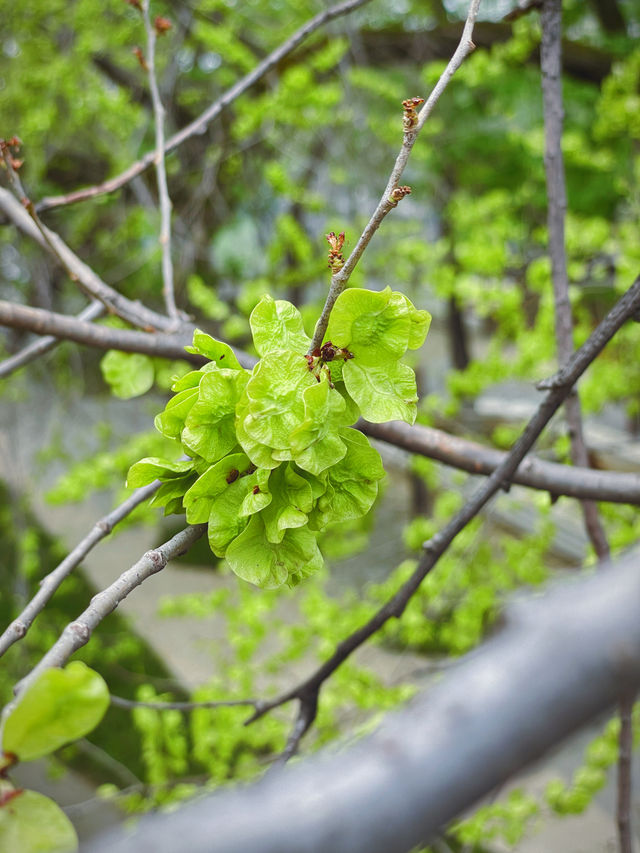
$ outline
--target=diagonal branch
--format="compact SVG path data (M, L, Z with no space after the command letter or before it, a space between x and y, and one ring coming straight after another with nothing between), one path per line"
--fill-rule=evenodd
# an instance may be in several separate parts
M30 216L24 206L7 190L0 187L0 208L18 228L45 248L59 260L73 281L77 283L85 293L103 303L109 311L137 327L170 331L175 327L175 321L123 296L108 285L64 243L57 233L50 229L39 220L31 203L27 201L35 219Z
M369 2L369 0L346 0L319 13L302 26L288 39L272 52L254 68L204 111L200 116L167 140L164 147L165 153L169 153L185 141L193 136L202 134L210 123L222 113L222 111L248 90L320 27L337 18L346 15ZM154 162L155 152L150 152L119 175L100 184L64 195L44 198L35 206L39 212L93 198L106 193L112 193L124 186L151 166Z
M412 596L455 538L501 488L508 488L515 471L555 412L559 409L582 374L626 320L636 314L640 307L640 276L594 331L585 343L559 372L552 387L506 458L447 525L424 545L424 552L412 575L384 605L362 626L342 641L331 656L310 676L292 689L269 701L248 719L247 724L256 720L272 709L296 699L308 703L310 693L318 696L324 682L358 648L382 628L390 618L400 618Z
M178 710L184 712L189 712L200 709L214 709L222 707L231 707L252 706L256 708L260 706L260 700L254 699L232 700L192 701L150 701L126 699L112 694L110 700L112 705L126 710L133 710L137 708L148 708L160 711Z
M40 588L18 617L11 623L0 637L0 658L16 642L24 637L36 618L63 582L97 544L110 533L117 524L129 515L132 511L155 493L161 484L157 481L136 491L119 506L97 521L92 529L65 558L59 565L40 581Z
M397 206L398 202L410 189L405 187L403 192L399 190L399 182L409 159L414 144L419 133L451 79L466 58L476 48L471 38L481 0L471 0L467 17L458 46L419 114L415 123L405 129L402 145L382 196L376 208L354 248L341 269L332 276L330 288L320 317L317 323L309 350L309 354L322 345L331 312L336 300L345 287L360 258L377 230L388 213ZM399 193L398 197L394 197L394 193Z
M93 597L89 605L77 619L67 625L59 638L33 669L13 688L16 697L31 686L41 673L50 668L64 666L72 654L87 643L96 627L138 586L150 577L163 569L169 561L185 553L206 531L206 524L188 526L162 545L145 553L134 565L122 573L116 581ZM15 705L15 700L3 709L4 719L9 714Z

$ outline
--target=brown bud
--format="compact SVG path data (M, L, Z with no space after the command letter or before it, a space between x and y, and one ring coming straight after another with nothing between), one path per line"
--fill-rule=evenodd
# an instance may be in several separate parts
M411 130L418 124L418 116L416 109L420 104L424 103L424 99L420 97L412 97L414 98L405 99L402 104L404 110L403 119L403 128L406 133Z
M396 206L406 195L411 194L411 188L406 185L396 187L391 193L389 199L393 206Z
M139 11L142 12L142 6L140 0L125 0L126 3L131 6L135 8Z
M137 46L132 49L132 53L136 56L141 67L146 71L149 71L148 66L142 50Z
M161 16L157 16L154 21L154 27L156 32L158 36L162 36L169 30L172 28L172 24L170 20L166 18Z

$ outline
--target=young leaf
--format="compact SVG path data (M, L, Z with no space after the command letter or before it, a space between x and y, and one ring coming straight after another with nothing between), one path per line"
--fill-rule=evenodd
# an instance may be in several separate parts
M411 322L407 305L401 300L393 299L390 287L379 293L358 288L352 288L342 292L336 302L331 314L326 335L327 339L337 346L348 349L359 363L370 365L381 365L399 359L407 350L411 328Z
M209 371L200 382L198 399L189 412L180 438L187 452L195 453L211 463L215 462L231 451L237 444L235 428L235 409L241 392L246 384L249 374L245 371L223 370Z
M305 358L292 352L278 351L265 356L257 365L246 387L249 412L252 417L246 417L243 424L244 431L255 441L275 449L290 449L290 433L303 422L305 416L304 405L302 396L305 389L317 384L316 378L309 370Z
M295 306L284 300L274 300L270 295L264 295L253 310L250 316L250 323L254 344L261 357L278 350L289 350L302 355L307 351L311 342L305 332L301 315Z
M290 464L284 464L271 473L269 484L272 495L272 499L261 514L265 529L266 538L273 544L281 542L287 529L301 527L307 524L309 514L313 507L313 498L311 486L308 481L298 474Z
M193 524L208 522L213 501L216 496L222 493L243 474L247 472L250 466L250 459L243 453L236 453L227 456L207 469L196 481L185 494L184 499L188 523Z
M103 377L111 389L114 395L122 399L127 399L145 394L153 385L155 372L152 359L148 356L137 353L127 353L116 350L109 350L101 360L100 366Z
M325 493L318 500L313 519L315 528L321 529L329 524L359 518L366 514L373 504L378 492L378 481L384 477L384 470L380 455L370 444L366 436L354 429L340 429L340 435L346 446L346 456L326 472L327 486Z
M45 671L19 699L16 706L6 719L2 734L2 747L4 751L14 753L20 761L32 760L51 753L64 744L82 737L98 725L109 705L109 692L106 684L100 675L81 662L73 661L64 669L50 669Z
M130 467L127 477L126 486L131 489L147 485L158 479L164 480L176 478L180 478L185 474L193 469L193 461L189 459L183 460L170 461L155 457L145 457Z
M199 354L204 356L217 364L220 368L241 369L241 366L235 354L229 345L223 342L218 341L203 331L195 329L193 339L193 345L184 347L187 352Z
M239 536L231 542L226 552L226 559L233 571L241 578L260 587L269 589L278 587L284 584L295 585L302 578L320 569L324 563L317 545L316 536L308 528L290 529L286 531L281 542L277 544L268 542L261 514L251 516L249 524Z
M195 481L198 475L194 472L189 472L186 476L172 479L162 485L154 495L150 502L149 506L153 507L157 506L165 508L165 515L176 513L184 512L183 501L183 497L186 492Z
M409 366L397 361L378 366L358 364L355 359L346 363L343 374L345 385L348 392L359 407L364 418L374 423L379 423L394 420L402 420L412 425L415 421L417 413L416 403L418 399L415 374Z
M157 430L162 434L170 438L179 439L181 433L184 428L185 421L192 407L196 402L198 398L198 387L193 388L188 388L176 394L167 404L164 411L156 416L154 423Z
M303 397L305 418L299 426L291 431L290 440L293 458L299 467L317 475L343 457L347 450L337 434L337 428L345 423L346 405L344 398L329 386L328 381L322 381L304 390Z
M430 327L432 317L428 311L416 309L410 300L405 295L400 292L392 292L392 299L403 302L409 313L410 324L410 329L408 345L408 349L418 349L423 345Z
M72 853L78 848L78 839L72 823L56 803L42 794L31 790L7 791L3 789L0 793L0 850L9 853Z

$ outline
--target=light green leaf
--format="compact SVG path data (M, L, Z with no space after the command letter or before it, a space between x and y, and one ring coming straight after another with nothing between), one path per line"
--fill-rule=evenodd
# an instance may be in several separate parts
M208 362L197 370L192 370L174 380L170 390L178 392L197 387L205 374L210 371L218 369L215 362Z
M343 373L346 389L359 407L364 418L375 423L379 423L394 420L402 420L410 424L415 422L417 411L416 403L418 399L415 375L410 367L400 362L391 362L379 366L358 364L355 359L346 364Z
M269 483L271 473L271 469L258 468L255 474L256 483L251 488L246 495L243 501L240 512L240 516L248 516L260 511L270 504L272 499Z
M165 507L165 515L177 512L183 512L183 506L182 499L185 493L195 481L197 474L194 472L190 472L187 476L170 480L162 485L154 495L149 505L152 507Z
M261 514L265 529L266 537L272 544L281 542L287 529L301 527L307 524L308 516L313 507L313 497L311 485L289 464L284 464L271 473L269 485L273 498Z
M251 460L253 464L260 468L273 469L279 465L280 461L276 459L271 448L253 439L245 429L245 422L253 417L249 414L247 395L245 393L238 402L235 426L237 439L244 451Z
M199 456L212 463L218 460L231 451L237 444L235 428L235 409L242 390L248 378L249 373L225 369L208 372L202 379L199 386L199 398L190 410L185 422L185 426L181 434L181 441L186 450Z
M82 737L98 725L109 705L109 692L106 684L100 675L81 662L73 661L64 669L50 669L45 671L19 699L17 704L5 721L2 736L3 751L15 753L21 761L32 760L51 753L64 744Z
M241 515L241 511L246 498L256 483L255 473L231 483L211 501L208 529L208 539L211 550L217 557L223 557L229 544L247 526L247 517Z
M345 423L347 407L344 399L340 393L330 388L328 381L322 381L304 390L303 397L305 417L302 423L290 433L290 443L294 459L299 467L317 475L344 456L346 449L336 432L337 428Z
M345 457L326 472L327 482L326 491L318 500L313 519L315 528L320 529L331 523L345 521L362 517L369 511L378 493L378 481L384 477L385 473L379 453L370 444L366 436L354 429L341 429L340 435L347 449Z
M407 305L401 300L393 299L390 288L377 292L351 287L339 296L332 311L327 329L326 338L339 347L348 349L359 363L370 365L380 365L396 360L406 352L408 345L411 328L411 322ZM343 377L345 370L346 364L343 368Z
M264 295L255 307L250 316L250 322L253 339L256 349L261 356L280 350L289 350L303 355L309 348L311 341L305 332L301 315L295 306L284 300L274 300L270 295Z
M189 459L183 460L170 461L156 457L146 457L131 466L128 473L126 484L128 488L138 488L149 484L158 479L165 480L180 477L193 469L193 461Z
M0 850L6 853L72 853L78 849L78 839L72 823L56 803L42 794L29 790L23 790L8 798L0 808ZM6 788L0 792L7 798Z
M223 342L218 341L208 334L196 328L193 338L193 345L185 347L186 352L196 353L204 356L217 364L220 368L241 369L241 366L235 354L229 345Z
M304 357L288 351L279 351L265 356L256 366L246 388L248 406L250 417L246 417L243 424L243 430L255 441L275 449L290 449L290 433L303 422L305 415L302 395L305 389L317 383L315 376L309 371L307 363Z
M234 482L250 468L250 459L243 453L236 453L227 456L207 469L185 493L184 500L187 522L191 524L205 523L209 520L213 501L216 496L228 490L228 486Z
M176 394L167 404L164 411L156 416L154 423L157 430L162 434L170 438L179 439L181 433L184 428L185 421L192 407L196 402L198 398L198 387L193 388L188 388Z
M423 345L430 327L432 317L428 311L416 309L412 302L401 292L393 292L392 299L398 300L403 302L408 311L411 324L408 345L408 349L418 349Z
M109 350L101 360L100 366L103 377L116 397L127 399L145 394L153 385L155 372L152 359L148 356L137 353L127 353L116 350Z
M284 584L295 585L302 578L320 569L323 564L322 556L318 548L315 535L307 528L291 529L287 530L281 542L276 544L268 542L261 514L253 516L245 529L229 546L226 553L226 559L232 569L239 577L262 588L275 588Z

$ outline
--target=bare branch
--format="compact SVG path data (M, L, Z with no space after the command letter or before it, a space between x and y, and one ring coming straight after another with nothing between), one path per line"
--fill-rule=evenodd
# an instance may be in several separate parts
M426 845L441 828L580 727L613 705L624 691L640 687L640 574L637 554L590 577L557 583L542 595L538 591L506 608L506 628L398 712L389 714L376 732L338 751L315 755L250 785L208 795L171 813L144 816L133 832L119 828L87 845L87 853L171 853L182 848L192 853L301 853L402 853Z
M163 150L168 153L193 136L204 133L207 127L221 112L249 89L320 27L341 16L346 15L369 2L369 0L346 0L316 15L301 27L288 39L273 51L250 72L235 84L223 95L206 109L199 117L167 140ZM38 212L65 205L71 204L118 190L152 165L155 157L155 152L148 152L145 156L119 175L100 184L64 195L44 198L36 206Z
M118 349L127 352L138 352L150 355L174 359L182 359L201 365L206 361L203 357L185 352L184 347L188 342L187 331L181 334L155 333L113 328L94 324L69 316L0 300L0 325L23 329L40 334L52 335L59 339L70 340L103 350ZM194 327L190 327L191 335Z
M61 584L95 546L112 531L115 526L126 517L138 506L154 494L161 485L160 480L137 490L119 506L97 521L92 529L58 566L40 581L40 588L18 617L12 622L0 637L0 657L17 641L25 636L37 616L44 608Z
M77 619L67 625L59 638L30 673L19 682L13 690L17 697L32 684L42 672L50 668L64 666L72 654L88 642L93 632L103 619L116 609L119 604L138 586L150 577L163 569L169 561L186 552L196 540L205 533L207 524L188 526L162 545L145 553L132 567L123 572L116 581L93 597L89 605ZM15 701L4 708L3 717L7 716L15 705Z
M332 276L330 288L320 317L315 328L309 354L322 345L332 308L338 297L345 287L360 258L385 217L398 203L404 192L397 196L400 181L418 134L422 128L449 82L464 60L475 48L472 39L473 29L481 0L471 0L467 17L459 44L413 125L405 128L402 145L382 196L376 208L354 248L341 269Z
M175 301L173 267L171 251L171 214L172 206L167 183L164 152L165 144L165 134L164 129L165 113L158 87L155 62L156 30L150 19L149 8L151 0L142 0L142 14L147 37L147 50L146 61L153 107L156 145L154 160L156 171L161 219L160 241L162 252L163 293L167 312L170 317L178 318L179 314Z
M137 327L169 331L175 329L175 320L154 312L138 302L131 301L116 291L99 278L97 274L70 249L59 236L40 221L34 221L24 207L6 190L0 187L0 208L18 228L53 254L62 264L73 281L77 282L84 292L103 303L109 311Z
M594 331L585 343L559 372L557 379L505 459L444 528L425 544L423 555L412 575L384 605L362 626L342 641L331 656L310 676L292 689L269 701L247 721L252 722L272 709L295 699L302 699L314 691L318 694L325 680L359 647L382 628L390 618L400 618L412 596L460 531L468 524L498 491L508 485L519 465L553 415L563 403L577 380L626 320L634 315L640 307L640 276Z
M200 709L213 709L223 707L253 706L255 708L259 707L261 701L256 699L209 701L155 701L131 700L111 694L110 701L113 706L128 710L132 710L136 708L150 708L159 711L163 711L176 710L185 712L189 712Z
M55 348L62 341L54 336L49 335L40 338L27 345L21 350L0 363L0 379L6 378L20 368L30 363ZM80 321L91 321L100 317L105 313L105 306L98 301L94 301L75 317Z
M567 363L573 351L573 325L569 289L565 240L566 188L562 146L563 119L562 66L562 0L544 0L541 15L542 34L541 49L541 62L545 131L545 161L548 207L548 227L555 309L555 331L560 366ZM631 707L626 700L620 704L621 731L618 767L617 810L617 822L620 853L632 853L633 842L631 831L631 756L632 742ZM576 388L566 401L565 409L571 444L571 454L574 465L589 467L589 460L584 434L579 394ZM610 555L610 546L595 502L583 499L581 506L586 530L599 561L606 561Z
M562 24L561 0L544 0L541 17L542 28L541 61L545 132L545 163L548 205L548 234L555 307L555 332L560 367L566 364L574 351L572 314L570 305L565 243L566 187L562 147L563 113L561 46ZM566 400L565 409L571 443L571 455L574 465L589 467L588 453L584 439L580 401L577 390ZM588 535L600 560L608 559L609 548L595 502L582 500L581 506Z

